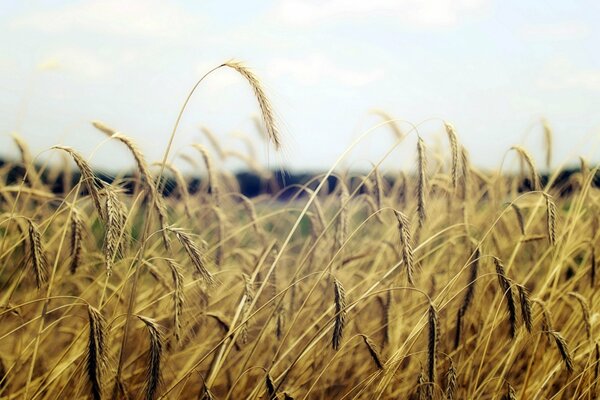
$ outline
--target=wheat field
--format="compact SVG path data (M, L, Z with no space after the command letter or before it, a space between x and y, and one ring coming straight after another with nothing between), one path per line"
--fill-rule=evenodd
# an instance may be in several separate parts
M332 169L302 184L284 187L272 171L253 162L251 156L220 149L218 138L212 137L212 145L193 144L198 171L206 171L198 188L190 190L192 177L183 174L170 160L170 147L186 103L208 74L194 86L177 119L162 161L150 162L127 135L97 120L92 125L129 151L136 173L103 180L77 149L59 145L47 150L69 158L68 167L39 164L21 137L13 137L22 158L0 167L0 399L591 399L598 398L600 361L597 283L600 201L596 170L581 160L581 168L565 180L559 167L542 177L530 153L519 145L505 150L521 162L515 172L481 170L471 164L458 132L447 122L440 124L440 135L448 143L446 152L433 151L432 138L420 136L417 129L401 130L393 118L382 112L380 128L395 131L395 147L411 146L415 165L410 171L382 169L377 159L369 172ZM258 79L244 64L229 62L217 67L237 70L255 92L265 138L275 152L283 145L272 106ZM214 162L231 157L243 158L268 190L252 199L244 196L232 175ZM552 157L551 128L545 128L547 165ZM9 178L16 167L20 172L17 180Z

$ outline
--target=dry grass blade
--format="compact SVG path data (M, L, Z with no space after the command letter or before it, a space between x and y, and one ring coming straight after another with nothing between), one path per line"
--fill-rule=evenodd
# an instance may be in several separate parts
M595 347L594 378L594 389L593 387L594 392L593 395L596 394L598 382L599 382L600 372L600 346L598 342L595 343Z
M181 197L181 201L183 202L184 209L187 217L191 218L192 215L189 202L190 196L187 183L181 171L173 165L169 163L163 163L156 162L151 165L162 166L170 171L173 175L176 181L177 188Z
M161 382L161 367L164 339L161 327L160 327L156 321L150 318L138 315L137 317L144 323L148 331L150 341L150 345L148 353L148 360L146 372L145 390L144 391L146 399L151 400L155 398L157 393L158 388Z
M383 180L378 168L375 165L373 175L374 185L374 196L376 205L378 210L381 210L383 207L383 200L384 196L383 187Z
M368 336L366 335L361 334L360 337L361 336L366 346L371 358L378 369L383 370L384 368L385 362L382 361L382 358L378 351L376 346Z
M106 322L101 313L92 306L88 306L89 334L88 344L86 354L86 367L88 379L91 389L91 394L94 400L102 400L104 380L103 379L104 373L108 365L108 350L106 342Z
M190 234L179 228L170 227L166 229L174 234L186 252L196 271L209 286L214 286L216 283L215 279L206 267L204 256L198 246L192 238Z
M429 385L425 382L425 378L424 373L422 367L421 370L417 378L415 396L417 400L425 400L426 398L427 390L426 386L428 386Z
M334 350L338 350L340 346L343 335L343 331L345 326L346 312L346 305L345 290L341 283L334 277L334 294L335 316L334 328L332 338L332 347Z
M591 257L590 264L590 284L593 289L595 287L596 279L596 272L597 267L596 260L596 255L595 248L593 244L591 244L591 252L590 259Z
M201 392L199 397L199 400L214 400L214 397L212 393L205 383L203 383Z
M340 212L338 222L336 229L336 243L338 248L342 247L348 235L349 215L348 206L349 194L348 189L345 183L341 179L338 180L340 187L339 204Z
M276 326L275 330L277 339L281 339L283 335L285 327L286 319L286 312L285 307L282 305L276 309Z
M235 70L245 78L251 86L258 101L262 116L266 131L267 131L268 137L278 151L281 146L281 142L279 130L277 125L272 106L262 87L261 83L252 71L239 62L230 61L224 64L226 66Z
M414 259L411 235L410 229L410 225L407 217L402 213L400 211L394 210L398 223L398 225L402 247L402 260L406 268L408 281L410 285L414 286Z
M212 146L219 156L221 160L225 158L225 152L219 142L216 136L213 132L212 130L205 126L201 126L200 129L201 131L206 137Z
M542 314L542 331L548 335L549 336L548 332L553 331L554 331L551 315L545 304L545 303L538 299L534 299L532 303L538 304L541 310Z
M21 155L21 160L24 168L25 168L27 176L26 179L32 187L36 187L38 188L42 186L42 182L39 175L38 171L36 171L35 165L32 157L26 142L17 134L13 133L12 136L14 142L17 146Z

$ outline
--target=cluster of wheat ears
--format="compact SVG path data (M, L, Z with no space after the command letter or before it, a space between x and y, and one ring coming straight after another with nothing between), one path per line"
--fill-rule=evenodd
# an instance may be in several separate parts
M256 165L251 156L223 150L207 131L212 148L193 144L208 173L198 190L189 191L189 181L167 157L180 119L196 85L183 105L162 161L151 165L129 137L97 121L96 128L128 148L137 167L132 190L123 191L124 179L102 181L78 150L60 145L51 149L73 160L81 178L71 185L70 169L40 166L19 137L14 137L21 154L22 181L8 183L9 163L0 171L0 398L5 399L371 399L594 399L599 395L598 298L596 276L600 194L593 184L596 171L582 162L582 170L571 177L567 190L556 183L559 169L542 180L529 153L520 146L508 150L521 160L521 173L483 172L473 166L451 123L442 123L440 133L448 138L449 155L433 153L415 127L405 132L383 112L381 127L394 129L397 146L415 146L415 168L411 171L381 171L380 161L366 175L332 170L294 188L278 188L271 172ZM247 199L229 172L217 169L212 156L242 158L270 185L271 193ZM240 63L228 62L214 69L233 68L250 84L259 102L265 138L277 149L281 141L271 106L256 76ZM545 127L549 163L551 156L551 131ZM177 184L164 196L166 178Z

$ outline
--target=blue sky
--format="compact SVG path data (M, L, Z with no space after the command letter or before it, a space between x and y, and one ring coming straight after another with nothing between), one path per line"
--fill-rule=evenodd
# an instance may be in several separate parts
M331 0L315 1L293 0L249 2L136 0L127 2L112 0L70 1L7 1L0 6L0 156L17 154L9 134L17 132L28 141L35 155L55 144L70 145L93 157L94 166L111 169L128 167L132 161L117 143L102 143L105 138L88 123L96 118L134 138L150 160L160 159L177 112L193 83L202 73L228 59L242 60L262 79L283 126L284 153L277 154L259 141L251 119L259 110L246 83L232 71L220 70L203 83L184 116L175 144L175 152L195 154L188 144L207 141L197 128L202 124L212 129L226 147L246 151L240 132L256 143L258 160L265 165L302 169L327 169L359 134L380 121L368 111L379 108L400 119L420 124L420 132L431 147L445 146L441 120L451 121L477 164L495 169L511 144L524 144L543 165L541 118L547 118L555 134L555 163L575 162L578 155L600 162L600 27L600 4L596 1L553 1L538 2L475 0ZM343 166L365 167L379 159L393 143L392 135L383 127L372 134L344 161ZM408 167L414 162L414 138L408 139L383 165L387 168ZM236 162L227 162L225 167L237 168Z

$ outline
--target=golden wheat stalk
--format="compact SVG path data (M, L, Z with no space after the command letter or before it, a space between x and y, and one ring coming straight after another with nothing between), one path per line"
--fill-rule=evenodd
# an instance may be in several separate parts
M512 283L506 275L503 265L499 258L493 257L494 262L496 267L496 272L499 284L503 292L503 295L506 299L507 305L507 309L509 314L510 330L511 336L513 339L516 335L517 327L517 317L515 301L512 288Z
M428 341L428 377L429 383L432 388L435 383L436 377L436 367L437 353L439 337L439 325L438 314L435 307L432 302L429 307L428 314L428 328L429 332Z
M527 164L530 170L530 174L531 180L532 190L536 191L541 190L541 184L539 176L536 169L535 164L532 157L527 150L520 146L514 146L510 149L515 150L520 157L521 160Z
M574 366L572 357L565 339L558 331L552 330L548 332L550 336L554 338L557 349L565 365L566 370L570 375L574 370Z
M106 225L104 241L104 252L108 277L112 274L112 270L115 259L123 257L124 246L124 233L127 214L124 206L119 199L116 190L108 184L102 192L105 198L105 211Z
M444 394L446 400L453 400L456 391L457 383L457 372L454 366L452 359L450 358L449 362L449 366L447 371L445 375L445 383L446 381L445 387Z
M417 202L417 211L419 218L419 225L421 228L424 224L426 217L425 199L426 193L426 174L425 174L427 162L426 158L426 154L425 143L420 136L417 143L418 167Z
M75 274L79 266L81 261L82 254L83 230L83 222L80 214L78 210L73 207L71 212L70 225L70 229L71 233L70 238L70 246L71 260L69 266L69 270L71 274Z
M544 136L544 142L546 149L546 167L549 171L552 165L553 143L552 130L547 120L542 118L542 125Z
M248 82L253 90L258 101L266 131L267 131L268 137L278 151L281 146L281 140L279 130L276 121L271 103L264 91L260 82L254 73L241 63L233 61L229 61L223 65L233 69L242 75Z
M162 329L155 320L141 315L136 315L144 324L148 332L150 343L148 354L144 391L146 399L151 400L155 398L157 394L157 391L162 379L162 373L161 368L164 339Z
M174 335L177 343L179 343L181 339L181 332L182 326L181 319L185 299L184 296L184 279L181 267L173 260L167 258L167 264L171 272L174 287L173 294L173 301L174 309L173 318L175 329Z
M590 309L587 299L579 293L573 292L569 292L568 295L574 298L579 304L581 309L587 337L590 342L592 339L592 326L590 314Z
M28 219L28 226L29 252L29 256L28 260L34 272L37 288L40 289L48 281L48 265L46 253L42 241L42 236L38 226L33 221Z
M530 334L532 331L532 313L531 302L529 292L525 286L516 284L516 286L519 296L519 300L521 308L521 313L525 327Z
M106 322L100 311L89 305L87 311L88 311L89 332L88 345L86 351L86 367L88 379L90 385L92 397L96 400L101 400L103 396L104 379L104 374L108 364L108 355Z
M366 346L370 356L374 363L377 368L381 370L385 370L385 363L382 358L375 344L367 335L361 334L361 336Z
M458 186L459 178L459 164L460 160L459 155L459 146L457 136L454 128L452 124L444 122L445 129L449 140L451 151L451 158L452 164L451 169L452 185L455 190Z
M398 223L398 224L402 246L402 259L404 263L406 268L408 281L410 285L414 286L414 258L412 246L412 242L409 223L408 218L402 213L400 211L394 210Z
M168 227L167 230L174 234L184 249L197 272L209 286L213 286L216 282L212 274L207 269L204 255L189 233L179 228L172 227Z
M522 236L526 236L525 226L525 222L524 217L519 206L514 203L510 203L511 207L514 210L515 214L519 227Z
M457 316L455 339L454 346L456 350L460 343L463 321L464 317L466 313L473 301L475 293L475 286L478 276L480 257L480 250L478 246L473 253L473 258L470 265L470 273L469 280L463 300L463 301L458 311Z
M344 288L337 278L334 278L334 294L335 316L335 320L333 333L332 338L332 348L337 351L339 349L343 336L343 331L345 326L346 312L346 303L345 292Z
M61 150L70 155L80 171L82 183L86 186L88 192L92 198L95 207L100 218L104 220L104 214L100 199L100 193L99 191L105 184L95 176L91 167L85 159L80 154L70 147L60 146L54 146L51 148Z
M556 243L556 227L557 213L556 206L552 198L548 193L544 192L543 194L545 199L547 214L547 220L546 222L548 238L549 238L550 245L554 246Z

